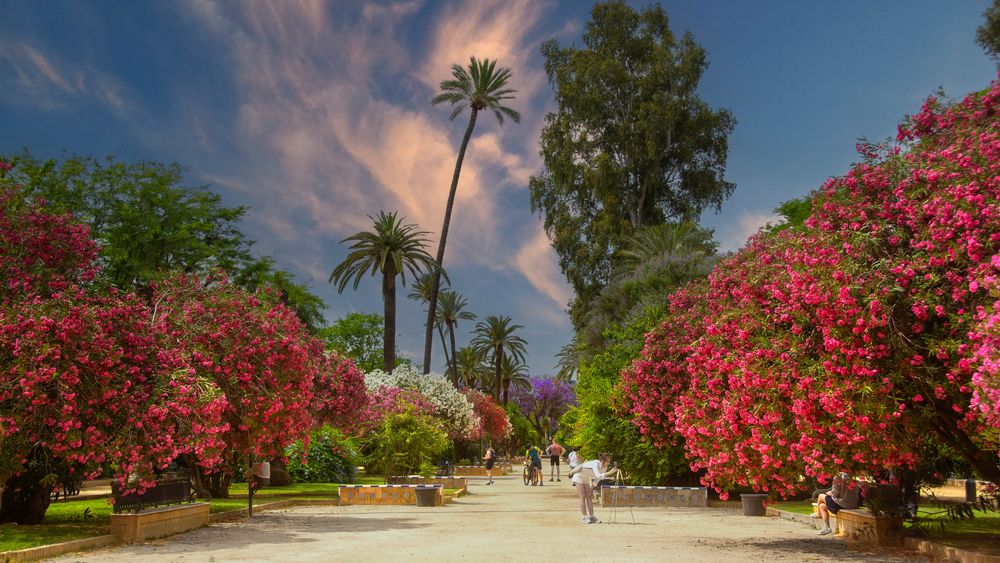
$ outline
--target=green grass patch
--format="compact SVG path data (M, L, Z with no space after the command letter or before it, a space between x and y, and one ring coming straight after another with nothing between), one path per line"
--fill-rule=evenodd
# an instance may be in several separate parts
M811 500L804 500L802 501L793 501L781 502L770 505L779 510L800 514L808 515L813 513L813 508Z
M337 496L340 484L330 483L294 483L287 486L275 487L266 487L255 492L253 497L257 498L281 496L285 497L292 496ZM248 491L246 483L239 483L231 486L229 491L231 495L247 495Z

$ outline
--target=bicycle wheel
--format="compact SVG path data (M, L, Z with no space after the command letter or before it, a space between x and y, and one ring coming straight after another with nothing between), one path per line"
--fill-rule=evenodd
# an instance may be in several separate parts
M531 481L531 475L530 471L532 466L528 465L530 466L525 466L523 473L523 481L525 486L529 485Z
M537 486L540 482L541 481L540 470L536 468L533 468L532 474L532 478L531 480L533 485Z

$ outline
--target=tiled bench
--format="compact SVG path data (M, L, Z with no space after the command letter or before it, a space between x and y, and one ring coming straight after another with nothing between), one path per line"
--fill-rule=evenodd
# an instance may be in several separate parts
M468 486L468 480L463 477L425 477L418 475L405 476L401 475L399 476L390 476L388 479L389 484L410 484L439 485L447 489L452 489L467 490Z
M601 506L652 506L675 507L707 507L707 489L703 487L667 487L606 485L601 488Z
M339 490L339 505L417 505L416 489L421 488L432 487L436 488L435 501L435 506L444 506L443 486L437 485L391 484L387 485L340 485Z
M453 466L454 476L485 476L487 475L485 467L481 466ZM509 465L497 464L492 471L494 476L506 475L511 471L511 467Z
M876 517L868 509L840 509L836 515L836 533L845 538L881 545L901 545L903 528L901 519L897 519L886 517Z

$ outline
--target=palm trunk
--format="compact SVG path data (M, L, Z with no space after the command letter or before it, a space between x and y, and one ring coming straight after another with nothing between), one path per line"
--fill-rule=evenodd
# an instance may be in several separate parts
M439 337L441 342L445 357L446 365L450 367L450 359L449 357L447 343L445 339L442 325L438 324L437 328L438 328ZM451 378L449 373L448 379L454 384L454 382Z
M496 352L494 359L495 359L495 398L497 401L501 401L501 375L503 355L503 350L502 346L498 346Z
M463 138L457 158L444 218L436 259L439 267L434 273L429 301L425 337L423 372L425 374L430 373L434 320L436 316L436 308L440 284L441 269L443 265L444 254L457 187L466 150L476 122L478 110L474 107L470 107L470 120Z
M387 373L391 372L395 366L395 327L396 323L395 278L396 273L392 265L391 261L388 261L383 276L384 323L383 346L383 370Z
M451 373L453 381L457 386L459 378L458 379L457 361L456 340L455 338L454 323L450 323L448 324L451 347Z

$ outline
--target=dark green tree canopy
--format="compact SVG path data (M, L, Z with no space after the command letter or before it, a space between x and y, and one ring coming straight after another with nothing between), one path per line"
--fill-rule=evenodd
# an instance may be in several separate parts
M991 57L1000 65L1000 0L994 0L993 4L984 13L985 22L977 29L977 34L976 38L977 42L986 52Z
M736 123L728 109L712 110L695 92L707 64L706 52L688 33L678 40L669 29L667 13L657 5L638 12L620 1L595 4L583 37L584 47L562 47L552 39L541 48L559 109L547 115L541 139L544 172L530 180L532 210L543 215L545 228L552 239L562 267L576 294L572 312L575 326L580 327L587 304L610 280L623 241L641 227L675 219L695 220L704 209L718 209L735 187L724 179L729 136Z
M330 326L320 329L319 336L325 343L327 348L334 350L353 359L357 367L366 373L382 367L383 353L383 338L384 322L382 316L375 314L350 313L344 317L333 322Z

